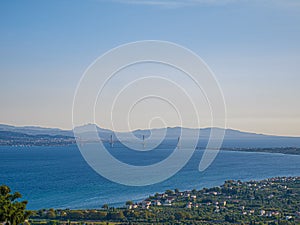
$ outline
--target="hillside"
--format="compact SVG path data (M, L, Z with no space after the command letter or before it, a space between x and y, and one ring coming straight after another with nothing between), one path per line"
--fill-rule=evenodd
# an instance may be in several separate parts
M72 130L63 130L56 128L47 128L30 126L20 127L5 125L0 125L0 145L61 145L74 144L75 142L74 135ZM277 149L276 151L282 152L282 148L289 148L296 149L300 148L300 137L291 137L267 135L240 131L231 129L226 129L223 144L223 148L231 150L264 149ZM92 124L88 124L80 127L75 128L76 133L79 133L81 137L89 141L94 139L93 131L97 130L98 135L102 141L108 142L112 135L112 137L115 142L119 140L134 141L135 138L142 140L144 135L146 141L151 134L154 140L162 135L164 135L164 141L175 144L182 130L184 130L186 134L193 134L195 130L188 128L182 128L178 127L161 129L145 130L136 130L131 133L129 132L114 132L108 129L104 129ZM217 130L222 131L222 128L203 128L199 130L199 137L198 148L205 148L212 130Z

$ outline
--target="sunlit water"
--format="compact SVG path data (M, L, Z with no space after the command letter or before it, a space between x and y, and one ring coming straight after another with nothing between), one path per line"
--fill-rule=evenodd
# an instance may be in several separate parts
M248 180L255 179L257 180L277 176L300 176L300 156L265 153L256 153L221 151L216 159L208 169L203 172L198 172L198 167L203 151L197 150L187 165L177 174L164 182L144 187L130 187L114 183L102 177L92 170L84 160L81 155L76 145L72 146L56 147L0 147L0 184L5 184L10 186L14 191L18 191L22 193L24 198L29 201L28 206L29 209L51 208L100 208L105 202L113 206L122 206L126 200L140 200L154 193L177 188L181 190L198 189L205 187L210 187L222 184L225 180L232 179ZM157 162L167 157L173 151L167 146L163 146L151 152L137 152L127 149L123 146L116 144L111 151L113 155L122 161L136 165L146 165Z

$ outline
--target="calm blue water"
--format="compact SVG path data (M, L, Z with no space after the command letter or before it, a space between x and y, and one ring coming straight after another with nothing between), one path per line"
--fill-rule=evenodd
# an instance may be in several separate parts
M206 171L199 173L198 167L203 151L197 150L192 158L189 162L181 171L171 178L161 183L144 187L129 187L110 182L93 171L84 160L76 146L66 146L62 147L0 147L0 184L5 184L10 186L14 191L18 191L22 193L24 198L29 200L28 209L53 208L100 208L104 203L108 203L113 206L119 206L128 200L139 200L157 192L178 188L184 190L221 185L226 179L238 179L242 180L261 179L277 176L300 176L300 156L264 153L252 153L221 151L211 166ZM146 164L157 162L169 155L172 151L165 147L144 154L140 152L129 151L121 146L116 146L113 150L113 155L125 162L137 165L141 165L142 160Z

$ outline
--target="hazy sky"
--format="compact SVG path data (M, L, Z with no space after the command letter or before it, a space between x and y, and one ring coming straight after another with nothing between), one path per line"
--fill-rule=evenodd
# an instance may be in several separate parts
M35 125L64 128L68 129L72 127L72 102L77 83L85 70L96 58L112 48L128 42L151 39L175 42L190 49L199 55L213 70L223 90L227 109L227 126L231 128L261 133L300 136L300 2L296 0L266 0L262 1L230 0L192 0L188 1L136 0L103 1L99 0L1 0L0 5L0 86L1 90L0 101L0 123L16 125ZM133 128L142 128L146 125L136 120ZM97 122L100 126L109 127L108 123L98 118ZM176 125L176 121L169 121L169 126ZM115 88L121 88L117 83ZM209 124L204 121L203 126Z

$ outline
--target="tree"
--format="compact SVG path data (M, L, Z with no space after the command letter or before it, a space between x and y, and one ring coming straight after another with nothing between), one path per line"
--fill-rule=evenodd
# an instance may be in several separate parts
M126 204L126 206L130 206L134 204L132 201L127 201Z
M181 221L179 220L183 220L185 218L185 214L183 212L179 211L180 212L175 212L174 216L176 220Z
M47 218L54 219L52 218L56 218L56 214L54 210L49 210L46 214Z
M119 212L111 212L107 215L108 219L115 220L121 220L125 218L125 217L122 211L117 211Z
M173 195L175 193L171 190L167 190L166 189L165 194L169 195Z
M235 222L235 218L234 215L227 215L226 213L225 217L225 221L227 222L234 223Z
M26 210L27 201L18 202L17 199L21 198L22 197L20 193L16 192L12 194L10 189L7 185L3 185L1 186L0 187L0 222L4 222L6 224L13 225L17 225L23 223L30 215L30 211Z
M107 210L109 208L108 204L104 204L102 207L102 208Z

